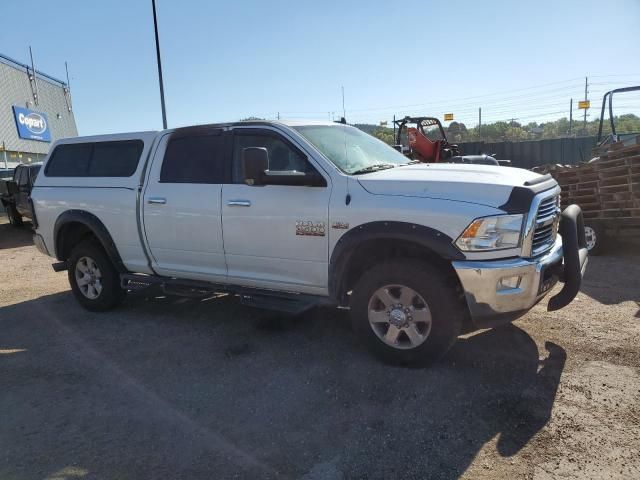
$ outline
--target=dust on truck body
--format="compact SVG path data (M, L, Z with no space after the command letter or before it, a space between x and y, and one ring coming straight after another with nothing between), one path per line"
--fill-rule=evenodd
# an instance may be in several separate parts
M442 356L462 332L512 321L540 302L559 279L565 286L548 301L549 311L564 307L576 296L587 261L580 207L573 204L560 213L558 184L550 177L519 169L479 165L410 163L401 153L351 126L322 122L289 123L261 121L190 127L162 131L75 138L55 142L32 191L36 244L42 252L56 258L55 270L67 270L74 297L89 310L108 310L121 302L129 291L156 285L170 293L194 295L228 291L250 305L295 313L320 305L349 307L355 331L375 354L392 363L426 364Z

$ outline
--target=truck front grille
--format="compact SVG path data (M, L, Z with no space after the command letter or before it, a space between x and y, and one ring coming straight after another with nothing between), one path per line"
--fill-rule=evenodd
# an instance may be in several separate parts
M531 249L531 255L535 256L545 252L555 243L558 227L559 214L558 197L557 195L542 200L537 211Z

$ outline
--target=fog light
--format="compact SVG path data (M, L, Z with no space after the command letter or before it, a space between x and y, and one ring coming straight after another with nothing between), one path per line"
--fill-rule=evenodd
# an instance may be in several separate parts
M501 279L498 283L498 290L514 289L519 288L521 282L522 276L511 276L509 277L505 277Z

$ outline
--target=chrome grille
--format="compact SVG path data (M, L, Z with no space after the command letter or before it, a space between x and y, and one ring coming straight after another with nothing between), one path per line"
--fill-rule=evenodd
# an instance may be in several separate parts
M559 207L558 202L559 198L557 195L541 200L536 216L535 225L531 247L531 254L534 256L542 253L549 249L554 244L557 235L559 214Z

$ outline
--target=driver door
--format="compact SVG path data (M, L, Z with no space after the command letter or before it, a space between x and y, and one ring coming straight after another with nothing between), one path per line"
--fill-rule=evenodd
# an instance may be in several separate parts
M326 294L328 271L328 214L331 186L329 177L320 170L298 146L275 129L241 127L233 129L232 183L223 185L222 194L222 219L225 255L229 282L243 285L281 290L294 289L305 293ZM267 149L269 156L269 170L307 172L315 170L325 178L325 184L321 186L270 185L251 186L244 183L244 175L242 163L242 150L249 147L262 147Z

